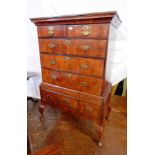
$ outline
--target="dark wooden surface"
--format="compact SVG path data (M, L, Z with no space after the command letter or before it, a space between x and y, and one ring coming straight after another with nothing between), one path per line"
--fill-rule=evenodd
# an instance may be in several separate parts
M77 118L84 118L85 120L89 120L93 122L94 129L96 132L96 140L99 146L102 146L103 138L103 132L105 125L105 116L108 120L111 108L111 103L110 96L111 84L107 82L105 74L106 67L108 62L107 59L108 47L109 43L110 25L113 25L115 28L119 26L120 22L121 22L116 12L102 12L100 13L93 13L81 15L64 16L60 17L46 18L39 18L31 19L37 26L39 43L42 72L43 81L41 85L45 83L46 84L45 89L40 89L42 102L39 108L41 115L41 122L45 118L43 114L46 105L51 105L57 107L66 112ZM101 99L101 101L97 101L92 102L91 97L91 94L93 99L97 98L99 100ZM54 84L58 91L56 92L52 91ZM68 95L66 95L65 89L68 89ZM86 98L84 102L83 98ZM73 91L74 95L72 96Z
M62 71L66 71L74 73L76 73L80 74L93 76L102 78L104 77L103 72L104 74L104 60L97 59L85 58L79 57L75 57L59 55L49 54L51 55L45 54L41 54L41 64L42 68L46 68L58 70Z
M103 23L109 23L113 24L116 28L121 24L121 21L116 11L111 11L107 12L98 12L90 13L75 15L69 15L53 17L45 17L31 18L31 21L37 25L37 26L42 25L47 25L51 24L55 25L60 24L86 24Z
M103 80L98 78L92 77L81 75L74 74L66 72L56 71L46 69L42 69L43 76L43 80L46 84L47 83L63 87L70 89L77 90L81 92L85 92L91 94L97 95L100 96L101 94L103 82Z
M60 54L71 55L87 57L103 58L105 57L107 42L106 40L84 39L78 39L72 38L74 39L66 38L68 39L58 38L60 39L54 38L50 39L46 38L47 39L43 38L45 39L39 39L39 45L41 54L42 53ZM66 41L70 41L70 44L68 45L65 44Z

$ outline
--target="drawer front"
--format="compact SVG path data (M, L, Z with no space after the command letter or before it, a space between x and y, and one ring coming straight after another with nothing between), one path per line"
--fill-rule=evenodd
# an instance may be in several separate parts
M73 37L88 38L94 38L107 39L108 37L108 31L109 27L108 24L88 24L86 25L71 25L67 26L67 36L72 38Z
M64 25L58 25L54 26L50 25L52 26L38 26L37 29L38 33L38 37L66 37L66 26Z
M67 96L60 94L49 91L48 91L41 89L41 98L42 102L48 104L58 107L62 107L66 106L70 108L76 109L77 111L78 107L78 102L77 100Z
M100 96L101 94L103 82L103 80L98 78L85 76L81 75L78 75L70 73L63 72L50 70L46 69L42 69L42 74L43 82L63 87L74 90L76 90L90 94L92 94Z
M94 118L99 119L99 118L101 114L101 106L100 106L96 104L89 103L81 101L79 103L79 112L85 115L90 118Z
M102 40L84 39L39 39L39 44L40 52L43 53L47 52L50 53L64 54L73 55L82 56L91 57L95 57L104 58L106 53L107 42L106 40Z
M76 57L72 57L56 55L41 54L41 63L43 68L55 69L56 70L67 71L71 72L85 75L89 75L102 78L103 77L104 69L104 60L98 59L84 58Z

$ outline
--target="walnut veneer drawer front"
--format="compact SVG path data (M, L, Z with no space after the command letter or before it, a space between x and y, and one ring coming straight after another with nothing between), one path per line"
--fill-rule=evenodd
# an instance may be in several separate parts
M51 53L64 54L73 55L82 56L91 57L95 57L104 58L106 53L107 42L106 40L102 40L86 39L39 39L39 45L41 54L42 53L47 53L45 52Z
M69 107L76 109L78 109L78 101L70 97L57 93L51 92L41 89L41 96L42 102L46 102L50 104L55 105L57 107L61 106L61 104L64 104L68 106Z
M52 26L38 26L37 29L38 33L38 37L65 37L66 35L66 26L64 25L58 25L54 26L50 25Z
M96 38L107 39L108 37L108 28L109 28L108 24L88 24L86 25L68 25L67 28L67 36L72 38L73 37L88 38Z
M84 58L78 57L72 57L59 55L55 55L51 54L52 55L46 54L41 54L41 64L43 68L46 68L58 70L71 72L85 75L89 75L102 78L103 77L104 69L104 61L99 59Z
M101 95L102 88L103 82L103 80L98 78L85 76L84 75L80 75L69 73L67 73L59 71L55 71L46 69L42 69L42 72L43 82L56 85L59 86L71 89L96 95Z

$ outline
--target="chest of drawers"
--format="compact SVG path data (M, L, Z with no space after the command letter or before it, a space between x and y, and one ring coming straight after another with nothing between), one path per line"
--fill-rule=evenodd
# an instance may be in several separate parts
M102 143L105 116L109 117L108 116L111 108L110 99L111 84L108 80L107 75L109 70L108 67L108 56L113 46L111 42L111 37L113 33L117 28L121 22L116 12L102 12L98 13L92 13L80 15L73 15L57 17L45 18L34 18L30 20L37 26L39 47L40 51L40 56L42 72L42 82L40 86L41 99L41 103L39 109L41 113L41 120L43 120L43 111L46 105L50 105L60 109L70 114L75 117L79 118L83 118L87 120L92 121L97 132L98 145L101 147Z

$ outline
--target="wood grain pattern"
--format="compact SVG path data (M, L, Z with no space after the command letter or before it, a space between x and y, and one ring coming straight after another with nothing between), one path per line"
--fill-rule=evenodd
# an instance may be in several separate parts
M100 115L101 111L100 106L96 103L90 104L86 102L81 101L77 98L74 98L70 96L66 96L62 94L43 89L40 89L41 91L42 98L44 98L44 101L41 101L48 103L48 104L58 108L62 108L65 112L71 112L71 114L83 117L92 120L99 120Z
M61 24L86 24L103 23L109 23L113 24L116 28L121 24L121 21L116 11L110 11L108 12L99 12L89 13L74 15L67 15L63 16L51 17L31 18L31 21L36 25L38 26L42 25L56 24L54 25ZM113 20L114 19L116 20Z
M106 40L82 39L74 39L76 38L71 39L67 38L66 39L58 38L60 39L53 38L51 39L39 39L39 44L40 52L43 53L61 54L70 55L81 56L90 57L101 58L105 58L105 55L107 47L107 42ZM69 40L70 42L70 44L68 45L64 44L66 43L64 42Z
M104 61L99 59L84 58L78 57L74 57L59 55L55 55L41 54L41 66L44 68L52 69L56 70L72 72L72 73L76 73L80 74L93 76L101 78L103 78L104 68Z
M67 36L73 38L71 37L78 38L76 37L83 38L88 38L103 39L107 39L108 37L108 32L109 24L86 24L84 25L68 25L67 28Z
M42 74L43 82L59 86L71 89L76 90L83 92L100 96L102 91L102 85L104 84L102 79L91 77L86 76L82 75L78 75L70 73L66 73L58 71L49 70L47 69L42 69Z
M82 101L87 102L89 102L91 104L95 102L96 104L101 105L103 101L103 97L102 96L98 96L82 92L75 90L70 89L58 86L46 83L43 82L40 86L41 89L44 89L60 93L65 95L70 96L77 98Z
M65 37L66 35L66 26L64 25L49 25L47 26L38 26L37 29L38 33L38 37ZM48 33L48 31L51 26L53 28L52 32L54 33L52 34Z

